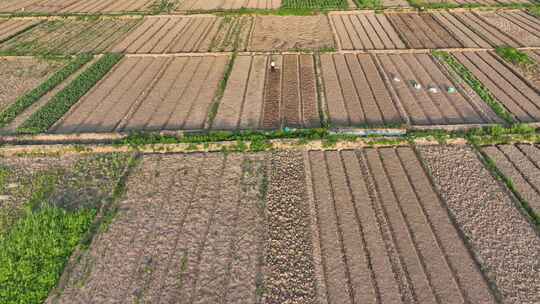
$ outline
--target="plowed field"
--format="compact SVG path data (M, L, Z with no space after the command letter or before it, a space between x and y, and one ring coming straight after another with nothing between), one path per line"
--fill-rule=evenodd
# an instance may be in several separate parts
M140 130L155 130L202 129L207 119L210 108L228 60L228 56L190 56L186 57L132 57L126 58L111 71L58 122L53 126L51 131L58 133L127 131Z
M346 50L361 49L404 49L405 45L387 18L385 14L363 13L337 13L328 15L334 28L341 48Z
M56 20L44 22L26 32L0 44L0 51L21 54L50 53L57 54L69 54L90 52L95 53L102 53L107 50L127 33L131 29L137 25L140 20L139 18L126 18L122 19L109 19L87 20L70 19L65 21L60 20Z
M499 61L502 60L492 53L488 52L464 52L454 54L457 59L474 74L474 76L484 84L498 101L520 122L540 122L540 95L529 83L516 75L513 70Z
M240 17L236 18L224 17L204 16L206 17L176 17L154 18L146 18L142 24L134 30L129 33L124 39L111 49L115 52L138 53L170 53L195 52L245 50L249 34L252 26L253 18L249 17Z
M30 27L40 22L37 20L24 20L8 19L4 20L0 19L0 42L1 42L10 38L25 30Z
M491 158L502 173L511 180L515 188L524 200L528 202L535 213L540 214L540 150L536 145L523 144L521 145L505 145L484 147L483 151Z
M414 151L409 148L367 149L363 151L327 152L309 152L308 163L313 186L315 219L319 237L315 242L320 244L322 253L323 285L330 303L427 303L435 303L439 298L445 303L496 303L488 285L450 218L445 207L436 194Z
M80 0L5 0L0 3L0 12L23 12L46 13L93 13L116 12L149 11L156 0L120 0L119 1L101 0L90 1Z
M316 87L314 58L310 55L277 55L269 56L261 55L237 57L223 97L213 124L212 128L221 130L279 128L283 126L290 127L302 127L306 128L320 126L319 110ZM273 60L276 64L276 69L272 70L270 65Z
M335 46L330 26L326 15L317 15L315 16L259 16L255 17L255 24L249 48L249 50L256 51L285 50L314 49L330 48Z
M499 5L520 4L527 4L536 3L532 0L478 0L423 0L423 2L431 4L446 3L456 4L465 6L470 5L476 5L495 6Z
M188 11L192 10L196 11L209 10L235 10L243 8L256 9L278 9L281 5L281 0L187 0L181 2L177 7L177 11Z

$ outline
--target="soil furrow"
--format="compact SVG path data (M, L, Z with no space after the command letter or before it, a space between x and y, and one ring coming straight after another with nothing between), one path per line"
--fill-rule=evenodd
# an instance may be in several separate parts
M277 129L281 128L280 114L281 106L281 97L282 85L281 81L282 75L282 57L271 56L273 58L269 60L275 60L277 68L273 69L268 69L266 75L266 82L263 106L262 129Z
M349 124L353 126L358 126L364 124L366 120L366 116L355 87L346 61L344 56L336 54L333 57L336 69L339 83L344 100L349 119Z
M242 110L239 126L240 129L259 129L261 126L261 115L263 108L263 102L265 79L267 69L269 65L268 58L267 56L257 55L253 57L251 69L244 99L244 104Z
M302 105L301 111L303 119L302 126L308 128L321 127L321 121L319 115L319 109L318 104L315 66L314 58L310 55L299 55L300 67L300 89Z
M295 128L302 127L301 104L301 100L299 88L300 84L299 75L299 61L297 55L283 55L283 84L282 88L283 116L282 118L284 127L290 127Z

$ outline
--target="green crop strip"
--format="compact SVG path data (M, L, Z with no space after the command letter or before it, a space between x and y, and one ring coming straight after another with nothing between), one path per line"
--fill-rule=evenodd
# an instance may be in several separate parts
M470 71L453 56L447 52L439 51L433 51L432 54L447 65L463 80L480 96L480 98L490 106L494 112L506 122L512 125L515 121L511 114L507 111L501 103L495 99L491 93Z
M58 120L83 96L106 74L111 70L113 66L124 57L120 54L106 54L82 73L67 86L50 100L47 104L33 114L18 130L20 133L36 133L45 132Z
M370 9L381 9L382 7L382 5L381 0L355 0L356 3L359 8Z
M507 61L513 64L518 65L522 65L526 66L533 65L535 64L534 60L530 59L527 54L514 48L505 46L503 47L497 47L495 50L498 55Z
M282 3L282 8L287 9L344 9L348 9L348 4L346 0L284 0Z
M66 65L37 87L19 98L0 114L0 128L4 127L14 120L21 113L40 99L40 98L60 84L71 75L79 69L93 58L91 55L80 55Z

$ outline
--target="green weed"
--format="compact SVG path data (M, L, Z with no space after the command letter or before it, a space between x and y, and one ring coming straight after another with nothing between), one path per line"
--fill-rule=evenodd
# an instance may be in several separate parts
M348 4L346 0L283 0L281 9L348 9Z

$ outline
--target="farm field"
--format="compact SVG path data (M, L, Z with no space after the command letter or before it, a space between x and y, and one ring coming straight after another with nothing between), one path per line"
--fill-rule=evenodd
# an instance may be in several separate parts
M0 53L20 55L35 54L65 54L88 53L102 53L108 50L114 44L123 37L142 20L139 18L125 18L121 19L107 19L85 20L71 19L46 21L26 32L0 44Z
M314 56L309 55L286 54L288 55L273 55L237 56L233 69L211 129L224 130L249 129L278 129L282 127L303 128L312 128L321 126L317 94ZM273 61L277 67L273 70L268 68Z
M29 58L4 58L0 59L0 113L16 101L17 98L37 87L56 71L66 63L61 60L43 60L27 57Z
M451 4L459 6L475 5L486 6L508 5L509 4L533 4L536 2L533 0L422 0L421 3L430 4Z
M520 145L510 145L488 146L483 148L483 152L493 161L502 174L511 180L514 186L524 200L528 202L533 212L540 215L540 151L537 146L533 145L522 144Z
M154 0L123 0L119 1L101 0L92 1L76 0L21 0L2 0L0 3L0 12L19 12L42 13L94 13L117 12L149 11L156 1Z
M187 0L179 3L179 4L176 8L177 11L210 11L214 10L218 11L223 10L236 10L244 8L251 9L277 9L281 7L281 0L224 0L226 1L218 0Z
M146 57L126 57L119 63L87 94L64 115L49 131L54 133L99 132L157 130L203 129L220 82L223 75L229 57L224 55L210 56Z
M8 20L0 20L0 43L24 31L30 27L40 22L37 20L12 20L6 19Z

